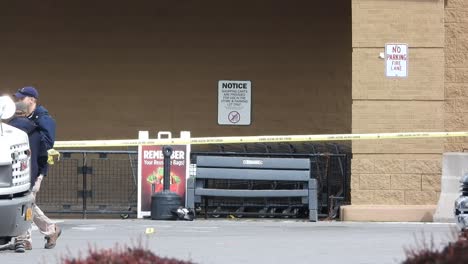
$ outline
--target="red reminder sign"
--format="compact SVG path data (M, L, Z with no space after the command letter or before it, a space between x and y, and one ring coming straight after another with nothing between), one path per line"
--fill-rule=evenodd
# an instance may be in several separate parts
M162 150L163 146L141 146L139 156L139 188L138 207L139 216L147 215L151 210L151 197L153 193L162 191L164 181L163 177L164 173L164 156ZM171 147L173 148L173 152L171 156L170 179L170 191L177 193L181 198L182 203L185 204L186 175L187 171L187 145L176 145Z

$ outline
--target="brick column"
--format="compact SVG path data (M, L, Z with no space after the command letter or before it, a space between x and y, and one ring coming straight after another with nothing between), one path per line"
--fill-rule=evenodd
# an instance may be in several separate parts
M447 131L464 131L468 130L468 0L448 0L445 10L445 100L445 127ZM460 152L468 149L468 138L465 137L461 138L450 138L445 141L445 152Z
M352 0L352 43L353 47L352 80L352 133L361 133L431 131L444 131L444 0L420 1L367 0ZM443 139L416 139L408 140L356 141L352 143L353 151L351 186L352 205L390 205L396 207L408 205L433 205L437 204L440 188L441 162L443 147ZM409 48L408 54L408 77L395 79L385 77L384 59L379 58L379 53L384 51L385 43L407 43Z

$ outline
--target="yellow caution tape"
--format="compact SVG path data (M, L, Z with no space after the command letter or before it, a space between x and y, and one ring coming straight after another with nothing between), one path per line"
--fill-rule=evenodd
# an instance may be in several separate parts
M335 134L313 135L295 135L273 136L250 136L228 137L220 137L180 138L172 138L145 140L128 139L118 140L92 140L70 141L56 141L53 148L73 148L96 147L120 147L127 146L150 145L175 145L198 144L227 144L250 143L263 143L296 142L327 141L365 140L396 139L429 138L464 137L468 137L468 132L406 132L402 133L381 133L359 134Z

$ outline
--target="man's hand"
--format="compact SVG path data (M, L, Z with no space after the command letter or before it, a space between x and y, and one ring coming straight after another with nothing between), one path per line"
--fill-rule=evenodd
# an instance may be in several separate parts
M32 190L33 193L37 193L40 189L41 184L43 177L43 176L41 173L36 180L34 186Z

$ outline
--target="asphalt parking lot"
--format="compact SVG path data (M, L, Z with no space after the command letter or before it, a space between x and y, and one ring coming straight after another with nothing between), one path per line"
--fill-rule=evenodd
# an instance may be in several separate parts
M252 219L176 221L156 221L143 219L111 220L102 219L98 220L58 220L63 230L56 247L50 250L44 249L44 240L36 227L33 233L33 250L22 254L11 251L0 251L0 264L17 263L60 263L61 257L86 256L89 248L111 248L117 245L124 246L137 245L138 241L158 255L192 261L201 264L224 263L400 263L405 257L405 249L420 247L424 243L433 243L437 247L442 247L454 238L457 227L453 224L431 223L367 223L345 222L312 222L297 220L284 220Z

